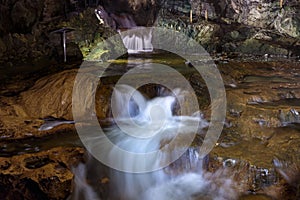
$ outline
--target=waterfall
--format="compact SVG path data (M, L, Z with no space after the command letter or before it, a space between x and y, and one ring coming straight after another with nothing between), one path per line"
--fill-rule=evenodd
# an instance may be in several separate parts
M117 118L118 127L112 127L108 132L111 139L118 147L130 152L139 153L146 153L158 150L162 145L163 141L167 142L172 140L177 135L180 127L180 134L184 134L188 136L193 127L188 126L190 125L198 126L202 123L201 128L208 125L206 121L200 117L178 116L173 116L173 107L176 101L176 97L172 95L158 97L148 100L141 93L126 85L122 85L115 88L112 98L112 107L117 108L113 112ZM133 173L121 172L113 169L110 174L111 180L111 199L117 199L120 195L125 199L151 199L151 195L148 191L148 189L161 185L174 178L171 168L164 168L152 172L142 173ZM160 168L161 163L171 162L171 158L176 156L176 151L181 149L180 145L172 153L165 152L158 155L157 159L150 159L140 160L135 156L125 158L119 155L116 148L111 151L109 157L115 160L126 169L129 171L139 170L151 166L156 166ZM183 170L198 172L202 170L202 161L198 156L198 152L191 148L182 157L185 161L177 162L177 166ZM190 123L192 120L197 123Z
M121 13L117 14L113 13L108 13L102 6L98 6L95 10L95 14L100 22L100 24L104 24L111 27L113 29L118 31L122 39L123 43L127 49L128 53L133 54L144 52L153 52L152 37L152 29L147 27L137 26L137 25L132 15L128 13Z
M69 200L100 200L100 199L97 194L92 187L88 184L86 180L87 174L87 168L84 164L80 163L77 167L72 170L75 176L74 177L74 184L75 186L71 195L68 199Z
M152 29L150 28L140 27L136 27L125 31L118 31L121 36L123 42L128 52L128 53L133 54L144 52L151 52L153 51L152 38Z
M208 123L199 112L192 116L175 116L173 113L173 108L178 96L161 94L162 96L156 97L152 99L148 99L135 89L127 85L117 85L114 90L111 102L113 110L112 111L116 125L106 129L106 135L115 146L108 153L108 157L117 167L109 169L108 177L110 188L107 195L104 199L111 199L136 200L141 199L150 200L155 199L160 200L179 199L216 199L223 200L235 199L235 194L231 186L231 180L225 179L215 185L203 172L203 160L198 153L199 147L188 147L185 150L183 145L179 142L172 145L175 137L180 137L180 141L192 136L194 130L200 130L208 126ZM92 198L96 197L93 187L86 185L87 181L79 181L79 178L84 179L84 175L87 171L80 164L75 171L75 184L79 191L85 188L87 192L93 196L87 196L79 198L72 198L75 200ZM135 156L129 156L125 157L119 153L119 149L138 155L141 154L145 155L145 159ZM160 150L163 146L170 146L164 151L160 151L155 158L147 156L147 153ZM98 169L96 164L89 162L86 167ZM96 137L94 145L97 146L102 145L101 141L97 142L97 139L102 140ZM185 152L178 157L178 152L182 151ZM121 167L124 171L116 170ZM148 170L153 168L157 170Z

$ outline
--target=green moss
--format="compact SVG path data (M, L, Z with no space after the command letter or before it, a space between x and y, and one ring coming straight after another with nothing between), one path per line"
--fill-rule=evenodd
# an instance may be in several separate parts
M102 48L103 47L97 47L99 48L95 48L92 52L93 53L88 52L88 53L84 55L84 59L87 60L92 61L107 60L102 56L106 55L104 54L109 52L109 51Z

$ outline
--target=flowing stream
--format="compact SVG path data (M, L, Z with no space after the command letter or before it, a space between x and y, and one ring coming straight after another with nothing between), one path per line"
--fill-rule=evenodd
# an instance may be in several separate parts
M180 101L186 100L185 83L171 92L158 85L156 95L148 94L140 88L138 90L128 85L121 84L115 86L111 99L110 105L112 116L108 121L110 126L104 126L105 137L90 138L93 146L100 146L109 140L113 145L107 153L109 166L106 166L87 153L86 163L81 163L71 169L74 174L72 190L69 200L141 200L180 200L184 199L207 200L243 200L238 196L245 195L255 199L261 199L256 191L259 191L264 199L275 199L285 193L287 185L295 188L299 189L299 168L293 166L299 152L300 131L299 102L299 68L294 67L294 63L285 68L283 63L271 63L261 62L246 64L242 62L229 61L233 63L219 63L219 69L223 73L228 103L228 116L229 122L215 146L210 158L202 156L199 150L209 123L198 109L187 115L180 112ZM156 70L156 74L151 74L155 62L169 65L175 68L193 85L198 97L207 93L199 77L195 76L188 61L171 54L170 52L160 53L156 51L152 54L139 54L153 51L152 41L152 30L134 26L128 18L124 23L124 27L132 29L128 31L118 31L129 54L128 59L109 61L112 66L105 71L103 78L107 82L105 86L114 83L124 73L135 82L135 79L163 75L162 80L169 76L171 82L179 82L169 71ZM0 157L9 157L40 152L59 147L83 147L80 138L73 131L39 138L32 137L18 140L4 140L0 142ZM50 117L44 119L44 123L36 128L40 131L48 131L64 124L76 124L81 122ZM35 169L53 162L49 157L39 159L35 158L25 164L29 169ZM282 187L276 192L268 192L270 186ZM288 184L279 186L280 175ZM228 173L227 168L233 169L235 178ZM8 162L1 168L10 167ZM206 98L202 98L203 102L197 102L205 104ZM132 68L135 73L128 73ZM86 149L93 149L92 145ZM207 171L213 168L214 172ZM219 166L213 166L216 162ZM30 121L23 121L30 124Z
M202 129L208 126L208 122L202 118L202 115L198 112L191 116L174 116L174 106L180 94L171 94L159 96L152 99L147 99L139 92L133 88L127 85L120 85L114 89L112 98L113 112L116 125L106 129L106 136L116 145L109 151L109 159L116 163L117 168L121 168L125 171L110 169L109 176L110 191L109 189L108 199L157 199L161 200L174 199L198 199L202 198L209 199L229 199L233 197L235 193L229 195L224 192L224 188L217 188L211 189L211 181L203 174L203 159L199 154L197 147L187 147L175 141L175 145L173 139L177 136L183 138L193 136L195 130L199 132L196 134L203 134ZM77 168L73 170L75 174L75 190L72 199L89 199L95 196L94 186L89 186L87 181L83 181L88 172L87 169L95 165L95 161L88 161L86 165L81 164ZM119 148L125 151L136 154L146 154L143 160L138 156L133 156L123 157L119 152ZM221 183L227 191L231 189L231 180L225 180ZM148 156L148 152L158 151L158 152L155 157ZM165 146L172 146L164 151L160 151ZM101 141L95 143L101 145ZM140 171L146 171L141 174Z
M143 73L129 74L130 78L145 78L151 71L150 63L156 62L170 65L186 76L193 85L200 103L205 102L199 78L187 67L184 60L171 54L154 54L132 55L127 59L122 58L108 63L112 65L103 78L104 98L111 98L113 117L105 122L105 135L115 146L107 152L107 156L116 166L107 167L88 154L85 163L74 164L72 171L74 175L70 199L102 199L198 199L222 199L226 200L261 199L285 199L293 195L299 185L298 178L300 129L299 122L299 68L295 68L293 77L290 72L295 63L285 66L281 63L265 63L257 62L249 64L234 62L218 66L223 71L228 103L228 124L209 156L203 158L198 152L208 125L208 108L201 106L204 116L196 110L186 115L180 114L178 104L187 94L181 84L172 93L159 85L147 85L136 90L127 85L116 86L112 96L110 87L125 73L134 68L139 67ZM53 166L56 171L49 173L48 177L59 176L62 168L70 169L67 161L56 160L58 155L69 154L71 149L80 148L84 145L74 130L65 131L65 127L72 127L74 121L54 118L45 118L44 121L24 121L41 132L56 130L55 134L39 137L28 137L24 139L2 139L0 143L1 171L8 174L21 173L33 180L32 176L42 170L49 169ZM143 159L134 156L130 157L119 156L118 148L135 155L156 152L156 159ZM189 147L185 148L184 139L188 138L196 132L195 139ZM102 144L102 138L92 138L96 146ZM2 191L12 191L10 186ZM165 75L160 71L156 75ZM181 139L174 143L174 138ZM50 152L55 151L55 158ZM70 183L73 176L69 176Z

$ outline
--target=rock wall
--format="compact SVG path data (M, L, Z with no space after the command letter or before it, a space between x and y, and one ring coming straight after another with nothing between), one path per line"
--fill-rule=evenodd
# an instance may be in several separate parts
M261 1L253 0L177 0L145 0L141 1L125 0L112 1L104 0L100 1L68 0L2 0L0 7L0 66L15 66L15 63L37 63L41 60L45 60L41 64L46 65L52 62L61 62L63 58L63 53L60 34L53 34L52 31L64 27L71 27L76 30L67 34L67 48L68 60L80 60L88 54L96 45L100 41L116 33L100 24L95 17L94 8L99 4L103 5L107 11L116 14L131 14L138 25L150 26L156 21L160 26L179 29L198 41L211 52L239 52L247 54L260 54L299 55L300 37L300 3L296 0L284 0L281 6L280 1L265 0ZM193 23L189 22L190 10L193 14Z
M6 65L11 66L18 64L30 63L34 63L44 58L46 61L42 64L47 65L49 61L54 63L61 62L63 57L63 53L61 41L61 35L53 33L53 31L63 27L71 27L75 29L73 32L67 34L67 54L68 60L78 60L82 59L82 54L79 47L79 43L83 41L86 45L95 38L96 31L100 27L94 15L93 9L90 9L84 0L73 1L67 0L13 0L11 1L5 0L1 1L0 10L0 66Z
M52 199L67 199L72 189L72 181L74 176L71 170L75 166L82 160L84 150L81 148L64 148L58 147L50 150L32 154L19 155L8 158L1 157L0 162L0 167L1 171L0 176L0 199L41 199L45 200Z
M117 15L123 13L131 14L133 18L137 25L142 26L150 26L154 24L156 18L160 8L162 0L138 0L140 1L134 0L117 0L113 1L109 0L103 0L102 3L106 11Z
M299 1L289 0L291 1L283 1L283 4L281 6L280 1L262 0L264 1L250 0L245 1L243 0L223 0L219 1L207 0L203 1L195 0L190 0L192 9L195 14L199 16L204 16L204 11L208 10L209 18L217 20L224 20L226 19L242 24L259 28L266 28L273 29L291 36L292 37L300 37L300 31L299 27L300 23L299 12L300 5Z
M82 0L24 0L2 0L0 7L0 65L16 66L14 64L33 63L44 58L48 61L42 63L46 65L49 60L54 62L61 62L63 57L63 53L60 34L52 34L53 31L63 27L71 27L75 29L73 32L67 34L67 54L68 60L81 59L93 46L93 44L111 34L110 30L99 24L93 10L100 2L108 11L117 15L124 13L131 14L138 25L152 25L154 22L158 13L160 2L159 0L129 1L120 0L116 1L100 1L92 0L88 1Z
M209 52L235 52L245 54L256 54L260 55L269 54L288 56L294 55L295 56L300 55L299 49L300 45L299 41L300 35L300 2L295 0L282 1L282 5L279 1L262 0L264 1L250 0L223 0L219 1L211 0L181 0L179 1L167 0L158 22L160 26L171 28L181 31L200 42ZM193 14L193 23L190 23L190 10Z

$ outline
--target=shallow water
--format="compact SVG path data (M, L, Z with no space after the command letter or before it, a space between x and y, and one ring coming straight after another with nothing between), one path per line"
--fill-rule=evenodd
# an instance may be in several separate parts
M77 134L78 133L72 132L65 132L67 133L45 136L46 137L36 138L35 137L24 139L10 140L0 141L0 157L12 157L10 156L25 154L39 152L48 150L57 147L81 147L83 146Z
M298 158L300 146L300 122L297 114L300 110L299 77L293 63L288 64L294 67L285 66L281 63L253 63L240 66L242 62L230 62L219 66L226 86L234 83L235 87L227 87L227 114L226 125L219 140L203 165L198 170L190 172L183 172L183 165L197 159L192 157L180 159L162 172L141 178L139 183L148 183L143 187L147 187L155 182L155 186L146 191L142 186L136 186L136 191L128 191L126 187L132 188L134 184L123 185L123 181L131 174L117 172L108 179L113 188L105 187L106 191L95 190L96 186L91 186L86 182L80 182L82 188L88 188L89 194L93 196L94 192L103 199L107 198L115 189L120 191L112 195L116 199L121 199L121 193L129 192L125 196L138 196L136 192L143 189L143 199L152 198L151 194L155 193L157 199L168 199L169 195L182 199L187 199L189 195L196 196L195 199L200 199L204 196L208 199L220 195L224 199L231 199L218 190L214 190L206 183L214 183L226 191L232 191L236 196L242 193L241 199L272 199L267 191L270 186L278 186L283 177L276 171L273 162L275 158L300 166ZM102 76L102 85L112 85L125 73L139 65L140 70L129 76L133 78L143 78L151 68L151 63L161 63L172 67L183 74L191 82L200 103L206 102L207 98L203 80L195 75L195 70L190 66L188 61L169 53L155 52L149 55L137 55L107 62L110 66ZM78 136L72 132L56 135L39 138L32 138L17 140L10 140L0 141L0 157L10 157L14 155L35 153L45 151L57 147L72 147L83 146ZM145 97L144 104L157 96L165 97L169 95L163 95L161 86L146 86L146 88L138 88ZM210 120L210 111L209 103L203 103L200 108L206 120ZM81 180L87 176L85 171L90 167L80 165L76 173ZM242 189L233 187L227 187L227 181L234 183L245 183ZM217 169L228 169L236 173L235 177L227 177L228 172L220 173ZM126 117L137 116L140 112L135 109L130 110ZM99 69L104 63L88 63L100 72L104 69ZM191 149L200 147L201 139L193 142ZM164 113L158 112L158 114L151 117L160 119ZM124 139L124 147L130 150L133 145L128 145ZM157 74L158 77L165 77L164 70ZM207 191L215 194L208 196ZM163 180L156 180L159 175ZM173 111L173 115L178 115L175 111ZM121 177L119 182L117 177ZM188 103L187 99L183 100Z
M258 191L264 193L265 188L269 188L273 185L277 185L282 177L277 173L272 162L274 158L279 158L285 160L286 153L292 156L298 153L299 148L296 143L299 142L299 134L298 121L284 121L276 115L281 110L285 114L292 110L297 113L299 109L299 102L298 98L280 97L282 91L282 87L288 86L299 81L297 76L289 76L289 69L287 68L279 72L272 66L267 63L262 63L262 68L259 63L250 63L246 68L245 72L241 69L242 78L230 74L230 67L235 64L227 64L229 76L224 79L230 78L232 82L237 82L236 87L230 87L227 91L239 94L240 99L234 99L229 94L228 107L233 108L233 112L240 113L234 116L228 116L229 123L215 149L211 153L209 162L221 164L223 167L235 170L235 167L248 166L243 172L238 171L235 173L248 177L242 182L247 182L248 185L245 190L254 191L253 195L245 195L240 199L271 199L270 194L262 195L254 195ZM152 191L157 198L168 199L172 192L178 192L177 197L187 199L189 194L184 188L185 194L181 194L180 188L178 191L172 190L173 184L181 188L179 181L184 185L184 181L190 179L185 177L183 180L176 179L165 183L169 186L157 186L149 190L149 195ZM195 72L187 62L179 58L174 59L173 56L163 54L162 60L171 65L176 69L186 75L193 75ZM120 63L125 72L142 62L143 70L147 71L147 65L151 67L149 63L162 61L154 56L152 59L146 60L146 64L139 59L112 61L112 67ZM200 188L194 188L199 191L197 199L201 199L206 194L200 194L204 190ZM206 183L210 181L215 182L222 180L222 176L216 177L211 180L204 180ZM202 178L191 179L189 184L193 184ZM112 69L105 78L115 75ZM223 189L228 191L233 188L223 185ZM224 194L220 199L231 199ZM237 196L240 191L239 189L233 189ZM237 183L235 179L224 179L230 181ZM290 92L291 88L287 88L285 92ZM213 191L216 196L219 191ZM214 198L209 195L205 198ZM208 192L212 188L206 188ZM252 76L251 71L255 72ZM273 92L269 93L270 88ZM177 164L175 167L180 168ZM183 197L181 195L188 195Z

